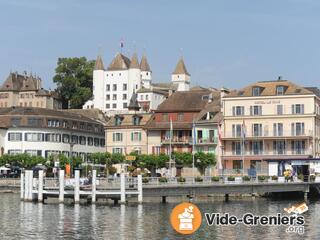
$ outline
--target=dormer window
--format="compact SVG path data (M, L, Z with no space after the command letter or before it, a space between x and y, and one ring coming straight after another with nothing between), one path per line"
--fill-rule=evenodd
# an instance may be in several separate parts
M276 94L279 95L284 95L284 86L277 86L276 90Z
M141 117L136 115L132 117L133 125L135 126L140 125L141 119Z
M252 91L252 95L255 96L260 96L261 92L261 88L259 87L253 87Z
M122 118L120 116L116 116L115 119L115 126L117 126L121 125L122 121Z

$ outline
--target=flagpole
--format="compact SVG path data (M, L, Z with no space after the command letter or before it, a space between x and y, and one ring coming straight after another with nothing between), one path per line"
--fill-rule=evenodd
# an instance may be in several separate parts
M172 168L171 164L172 158L172 130L173 132L172 127L172 120L171 117L169 121L170 121L169 125L170 124L169 141L169 168L170 176L171 178L173 174L172 172Z
M245 123L243 118L242 131L242 165L243 169L242 172L242 176L244 176L244 158L245 144L244 145L245 139L245 133L246 135L245 130Z
M192 165L193 179L193 183L195 183L195 152L194 154L195 150L195 126L194 119L193 121L193 125L192 130L193 134L192 145L192 158L193 162Z

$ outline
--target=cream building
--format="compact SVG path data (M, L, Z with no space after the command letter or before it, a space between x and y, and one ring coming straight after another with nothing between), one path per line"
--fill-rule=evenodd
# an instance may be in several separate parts
M6 80L3 84L0 89L0 108L13 107L34 107L54 109L62 109L62 104L59 98L55 92L46 90L42 88L42 80L38 77L32 76L30 73L29 77L26 73L22 74L14 73L10 73Z
M320 127L320 92L318 88L301 87L289 81L279 79L274 81L257 82L238 91L234 91L230 93L222 98L222 112L224 117L222 137L223 142L221 159L225 173L263 174L272 175L282 175L284 170L290 168L296 173L320 172L320 167L318 158L320 153L319 145Z

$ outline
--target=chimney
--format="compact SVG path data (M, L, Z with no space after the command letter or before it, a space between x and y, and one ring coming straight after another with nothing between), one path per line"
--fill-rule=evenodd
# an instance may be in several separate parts
M211 92L208 97L208 103L211 103L213 100L213 94Z

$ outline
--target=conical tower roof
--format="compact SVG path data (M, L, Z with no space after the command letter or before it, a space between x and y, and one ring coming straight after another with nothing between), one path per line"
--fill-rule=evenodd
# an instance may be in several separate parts
M138 54L134 53L131 60L130 67L131 69L136 68L134 69L139 69L140 67L137 55Z
M151 70L146 57L144 54L143 56L140 63L140 67L141 71L147 71L151 72Z
M137 100L137 95L134 91L130 100L130 102L128 108L129 111L139 111L140 109L140 107Z
M177 64L175 69L173 73L171 74L185 74L189 76L190 76L190 75L187 70L183 59L182 56Z
M101 56L99 55L96 60L95 65L94 71L95 70L104 70L104 66L103 61Z
M123 55L119 53L118 53L109 65L107 70L111 71L118 70L127 70L129 68L130 64L130 59Z

